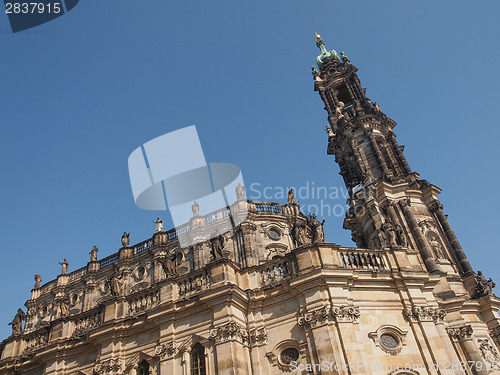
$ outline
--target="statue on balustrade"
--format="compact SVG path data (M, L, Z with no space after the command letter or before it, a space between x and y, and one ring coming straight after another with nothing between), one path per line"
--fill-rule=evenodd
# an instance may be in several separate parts
M34 289L38 289L40 288L41 280L42 282L42 277L38 274L37 273L34 277L35 281L35 284Z
M121 242L123 247L125 248L129 247L129 237L130 233L124 232L121 238Z
M386 240L389 247L396 246L397 246L396 239L396 233L394 227L391 222L388 222L384 223L382 228L386 237Z
M123 272L120 272L116 266L115 267L114 272L110 280L109 281L110 290L112 295L115 296L119 296L121 293L123 282L124 282L123 277Z
M172 277L176 275L177 271L177 256L174 251L174 253L158 259L167 277Z
M316 216L316 214L313 214L308 217L308 223L311 228L312 232L312 241L313 243L324 242L324 230L323 225L324 227L325 219L324 221L320 223Z
M290 205L294 205L295 203L295 196L293 192L293 189L290 189L288 192L288 204Z
M94 246L90 253L89 254L91 255L90 259L91 257L91 262L96 262L97 260L97 255L98 249L94 244Z
M241 201L245 200L245 190L244 186L243 186L239 183L238 182L238 186L235 188L237 200L240 201Z
M199 203L195 201L194 202L192 206L193 217L198 217L199 215L199 208L200 210Z
M69 262L66 259L65 257L64 260L61 264L61 262L58 263L62 266L61 275L66 275L69 266Z
M491 278L487 281L481 271L478 271L476 278L476 284L477 282L476 290L478 295L480 296L484 296L492 294L493 292L492 290L496 285Z
M17 313L14 318L12 322L8 324L13 326L12 327L12 335L20 335L23 333L22 322L24 320L26 320L26 315L22 309L18 309Z
M158 216L156 221L152 221L156 224L156 232L163 232L163 220L159 217Z
M406 240L404 234L403 228L398 224L397 223L394 227L396 234L396 240L398 245L404 247L406 244Z
M210 240L211 250L211 254L213 259L218 259L223 257L223 255L222 251L225 245L225 237L222 235L218 235L220 236L216 236Z
M310 227L307 226L305 222L301 220L297 220L294 225L292 231L294 240L295 240L297 247L299 247L303 245L310 244L312 241L312 236Z

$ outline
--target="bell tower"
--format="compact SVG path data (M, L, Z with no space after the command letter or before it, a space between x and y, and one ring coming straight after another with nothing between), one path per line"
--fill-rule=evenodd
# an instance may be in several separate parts
M318 91L327 111L329 124L326 128L328 139L327 153L334 156L350 195L349 206L343 228L351 230L353 239L359 248L382 249L404 248L418 251L423 266L430 272L441 272L467 277L475 274L443 211L443 207L437 199L440 189L419 177L418 173L412 171L403 153L404 147L399 145L393 130L397 123L385 115L379 106L368 98L356 74L358 70L350 61L345 53L326 49L324 40L316 33L316 44L322 52L316 59L318 68L311 67L315 82L314 89Z

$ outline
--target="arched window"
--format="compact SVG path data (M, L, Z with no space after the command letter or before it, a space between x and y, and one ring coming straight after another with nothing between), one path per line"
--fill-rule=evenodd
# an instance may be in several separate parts
M149 375L149 364L144 360L139 363L137 374L140 375Z
M206 375L205 356L205 349L199 342L192 347L191 354L191 375Z

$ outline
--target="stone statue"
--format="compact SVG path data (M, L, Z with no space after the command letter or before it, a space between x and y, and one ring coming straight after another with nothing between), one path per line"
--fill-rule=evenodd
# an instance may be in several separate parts
M330 139L330 137L334 137L335 135L329 125L326 125L325 131L326 131L329 137Z
M290 189L288 192L288 204L290 205L294 205L295 203L295 196L293 192L293 189Z
M336 115L339 119L344 117L344 115L342 111L344 109L345 105L343 102L339 101L339 103L335 110L336 114Z
M444 257L442 250L442 247L438 240L434 237L433 237L429 239L429 243L431 246L436 257L436 258L441 259L445 258Z
M478 271L476 278L476 290L479 296L484 296L492 294L492 290L496 285L492 280L491 278L487 281L481 271Z
M177 265L176 256L175 252L169 256L168 255L162 258L159 258L158 260L162 266L163 269L167 277L171 277L176 275L177 271Z
M192 206L193 217L198 217L199 215L199 205L195 200Z
M237 184L239 185L235 188L237 199L239 201L241 201L245 200L245 188L241 184Z
M343 63L350 63L350 60L349 60L347 55L342 51L340 53L340 57Z
M39 289L40 287L40 283L41 285L42 278L39 274L35 274L34 278L35 280L35 284L34 289Z
M97 260L97 255L98 249L95 245L89 254L91 255L91 262L96 262Z
M388 244L390 247L395 246L397 246L396 239L396 233L393 226L391 222L387 222L383 224L383 230L386 236L386 240Z
M19 335L23 333L22 322L24 320L26 320L26 315L22 309L18 309L17 313L14 318L12 322L8 324L13 326L12 327L12 335Z
M61 275L66 275L69 265L69 264L65 257L64 260L61 264L61 262L58 263L62 266Z
M70 312L69 305L69 298L70 297L66 296L56 302L56 315L62 316L63 317L68 316Z
M109 282L111 294L114 296L117 296L121 294L121 291L123 283L123 273L119 272L118 268L115 267L114 273L113 274Z
M296 243L297 247L299 247L306 244L310 244L312 241L311 233L309 229L303 221L298 221L294 223L293 231L292 229L294 239Z
M312 230L312 241L313 243L324 242L324 230L323 228L325 221L324 219L322 223L318 222L320 221L316 218L316 214L312 214L308 219L309 224Z
M397 244L401 246L405 246L406 244L406 240L404 234L403 228L398 224L397 223L394 227L396 234L396 238Z
M121 238L121 240L122 246L126 248L129 247L129 237L130 233L124 232Z
M354 231L353 230L351 239L352 237L353 242L355 242L357 247L362 248L366 248L367 246L363 233L360 231Z
M152 221L156 224L156 232L163 232L163 220L159 217L158 216L156 221Z
M222 251L225 245L225 237L222 235L220 235L215 237L210 240L211 250L211 254L214 260L215 259L221 258L224 256L223 255Z

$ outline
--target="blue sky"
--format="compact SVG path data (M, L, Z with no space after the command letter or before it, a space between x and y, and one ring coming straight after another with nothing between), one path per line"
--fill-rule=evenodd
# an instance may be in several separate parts
M500 181L498 166L499 121L495 111L499 101L500 74L498 68L500 27L498 2L434 1L322 1L310 2L288 1L177 1L85 0L64 16L34 29L12 35L6 16L0 17L1 69L1 129L0 166L2 171L0 225L3 250L0 277L0 339L10 335L9 321L29 297L35 272L42 275L44 284L61 272L58 262L67 257L71 271L86 265L93 245L99 246L99 259L119 250L122 231L131 232L131 242L136 244L154 233L153 219L160 215L171 225L167 212L143 211L135 207L128 177L127 158L132 151L150 139L195 123L208 162L232 162L241 167L246 186L272 187L273 194L290 186L320 186L344 188L333 157L326 155L326 112L313 84L310 68L319 52L314 42L314 29L324 37L327 47L346 52L355 66L368 96L379 104L384 112L398 123L395 131L413 170L444 190L440 198L452 225L473 266L499 282L497 238L499 202L495 195ZM350 233L342 229L343 217L326 216L326 240L351 247ZM317 199L300 199L302 203L320 204ZM344 205L344 197L328 204ZM258 200L257 193L248 191L249 197Z

